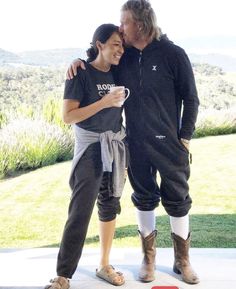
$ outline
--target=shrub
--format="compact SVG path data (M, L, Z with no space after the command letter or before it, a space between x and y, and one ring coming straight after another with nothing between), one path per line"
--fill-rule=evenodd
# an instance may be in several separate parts
M73 137L71 131L65 132L59 127L42 121L23 119L19 119L12 122L0 130L0 137L1 141L0 146L0 175L5 176L10 174L13 172L20 170L32 169L52 164L58 161L64 161L72 158L73 144Z
M201 112L199 114L196 126L196 130L194 134L194 137L202 137L207 136L229 134L236 133L236 107L233 107L235 108L220 110L216 110L212 109L204 110Z
M70 129L70 126L69 126L63 122L62 117L62 101L63 101L60 97L59 99L52 96L49 96L45 101L43 105L42 112L43 119L47 121L45 122L51 123L57 125L63 129L63 130L67 130Z
M0 130L7 122L7 117L6 113L0 110Z

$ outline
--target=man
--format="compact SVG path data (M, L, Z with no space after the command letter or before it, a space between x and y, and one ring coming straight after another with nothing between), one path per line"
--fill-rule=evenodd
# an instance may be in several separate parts
M186 283L195 284L199 282L199 278L193 270L189 260L189 249L190 243L189 220L188 214L192 201L189 195L188 179L190 174L189 159L189 144L194 131L199 103L193 74L190 62L183 49L175 45L162 34L156 23L156 16L148 0L129 0L122 6L120 31L122 34L127 48L118 68L115 72L118 84L122 84L130 89L130 97L125 103L126 125L130 154L130 163L128 172L130 181L133 188L132 200L136 208L139 231L144 256L139 275L140 282L152 282L155 278L155 258L156 254L155 239L157 234L155 222L155 209L161 200L163 206L170 217L171 235L173 241L175 258L173 269L175 273L180 274ZM160 175L160 184L157 184L156 177L158 171ZM81 66L81 62L77 62L77 66Z

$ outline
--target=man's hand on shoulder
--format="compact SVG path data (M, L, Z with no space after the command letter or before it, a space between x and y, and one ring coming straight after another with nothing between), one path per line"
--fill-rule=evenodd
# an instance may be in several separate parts
M73 79L73 77L77 75L77 68L80 67L80 68L85 70L86 69L85 66L84 62L80 59L75 59L70 65L67 70L66 73L66 79Z

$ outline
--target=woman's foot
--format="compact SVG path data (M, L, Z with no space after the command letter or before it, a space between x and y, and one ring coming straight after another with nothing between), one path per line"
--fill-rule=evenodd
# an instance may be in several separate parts
M102 268L96 269L96 276L104 280L113 285L118 286L122 285L126 282L125 281L124 277L122 273L118 271L115 271L114 267L112 265L108 265L103 267Z
M68 289L70 288L70 284L68 279L64 277L59 276L51 280L50 281L51 284L49 285L47 285L43 288L46 289Z

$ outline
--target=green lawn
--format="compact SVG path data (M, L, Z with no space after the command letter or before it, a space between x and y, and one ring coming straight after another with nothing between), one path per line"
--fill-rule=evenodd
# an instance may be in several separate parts
M71 162L65 162L33 171L11 178L0 181L0 247L49 247L58 246L66 217L70 194L70 190L68 184ZM192 171L190 181L191 195L193 199L193 206L191 210L192 247L236 247L236 134L213 137L207 137L193 140L191 146L193 157ZM139 246L135 216L135 211L130 200L132 189L127 181L122 199L122 212L117 221L117 230L113 245L117 247L128 246ZM158 247L171 247L169 220L161 206L156 211L157 228L159 232L158 241ZM95 209L90 225L86 242L86 246L98 246L97 214Z

